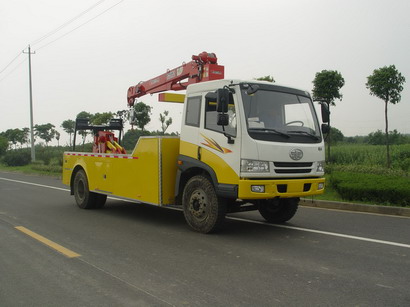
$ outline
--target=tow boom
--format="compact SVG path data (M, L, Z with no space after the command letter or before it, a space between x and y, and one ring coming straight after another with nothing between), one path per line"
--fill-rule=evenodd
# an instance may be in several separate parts
M152 94L172 90L176 91L183 90L190 84L214 80L224 79L224 66L218 65L215 53L202 52L198 55L193 55L191 61L171 70L169 70L165 73L152 79L138 83L136 86L131 86L128 90L127 96L128 106L133 106L136 98L142 97L147 94Z

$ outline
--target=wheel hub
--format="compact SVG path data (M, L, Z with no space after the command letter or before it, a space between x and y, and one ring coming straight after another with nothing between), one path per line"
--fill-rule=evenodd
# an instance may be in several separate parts
M207 204L208 200L206 195L203 190L196 190L192 195L189 201L189 210L194 217L202 220L206 218L207 214Z

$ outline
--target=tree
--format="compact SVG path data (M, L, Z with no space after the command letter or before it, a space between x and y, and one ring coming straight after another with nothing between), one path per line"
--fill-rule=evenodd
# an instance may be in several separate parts
M389 141L388 122L388 103L396 104L400 102L401 98L401 92L403 89L403 85L405 82L405 77L396 69L395 65L390 65L374 70L372 75L368 76L366 86L370 91L370 95L376 96L384 101L385 105L385 129L386 151L387 167L390 168L391 166L390 151Z
M118 110L118 111L114 113L118 118L122 119L123 124L124 124L128 121L128 117L129 111L127 110Z
M322 103L326 103L330 114L330 105L335 106L335 100L337 99L342 100L343 95L340 93L340 89L344 86L345 82L341 74L337 71L326 70L322 70L321 72L316 73L315 78L313 82L314 87L312 91L314 101L318 101ZM331 137L332 131L330 130L328 137L328 159L330 162L330 151ZM330 125L330 116L329 118L329 127Z
M150 116L151 112L151 107L142 102L139 102L134 105L135 122L130 124L132 125L136 124L135 125L143 131L144 131L144 128L151 120Z
M162 115L162 113L160 113L160 117L159 119L161 123L162 134L164 135L167 129L172 123L172 119L170 116L167 120L166 116L167 117L169 113L169 111L164 111Z
M4 132L4 135L13 146L14 144L14 148L15 150L18 142L22 141L23 135L23 131L17 128L15 129L9 129Z
M26 127L22 129L22 138L20 140L21 146L23 146L23 144L28 144L29 142L29 137L30 129Z
M65 132L69 134L69 146L73 145L72 144L71 137L75 130L75 121L69 119L62 122L61 126Z
M59 132L57 131L55 131L55 137L57 141L58 144L57 145L59 148L59 144L60 136L61 136Z
M55 127L53 124L49 123L45 124L39 125L38 124L34 126L34 129L35 135L45 141L46 145L47 147L48 145L48 144L55 136L56 130L54 129Z
M141 136L148 136L152 134L148 131L145 131L137 129L132 129L134 130L129 130L125 133L123 138L122 145L127 151L131 151L135 146L138 140Z
M93 115L90 113L85 111L81 111L83 112L78 113L76 117L78 120L78 118L83 119L89 119L89 120L91 119Z
M262 81L266 81L270 82L275 83L275 80L273 76L267 75L269 76L267 76L256 78L256 80Z
M0 156L1 156L6 153L7 150L9 145L9 141L8 140L5 136L1 135L0 136Z
M16 140L19 144L20 142L20 146L22 149L23 144L27 142L27 136L24 129L14 129L15 131Z
M371 144L372 145L381 145L385 143L385 138L384 133L380 130L376 130L378 131L372 132L367 136L367 143Z
M330 128L332 136L331 143L333 145L337 144L337 143L345 141L344 140L344 136L342 132L338 129L334 127L332 127Z
M385 142L386 138L385 133L380 130L378 130L375 132L370 133L367 137L367 142L372 145L384 145L386 141ZM406 143L406 137L400 133L395 129L394 130L389 132L389 143L397 145Z
M111 112L105 112L101 113L97 113L91 116L90 120L91 124L96 125L107 125L113 117L113 113Z

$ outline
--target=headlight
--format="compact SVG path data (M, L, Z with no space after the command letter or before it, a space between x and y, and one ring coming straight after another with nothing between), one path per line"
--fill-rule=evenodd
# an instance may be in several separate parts
M270 172L269 166L269 162L267 161L252 160L242 159L241 162L241 172L260 173L266 173Z
M325 161L319 161L317 164L317 168L316 172L324 172L325 165Z

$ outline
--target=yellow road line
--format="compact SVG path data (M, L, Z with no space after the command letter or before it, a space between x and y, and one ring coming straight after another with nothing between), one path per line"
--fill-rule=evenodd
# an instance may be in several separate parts
M16 226L15 228L20 231L33 238L50 247L61 253L67 257L70 258L80 257L81 255L70 250L46 238L22 226Z

